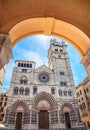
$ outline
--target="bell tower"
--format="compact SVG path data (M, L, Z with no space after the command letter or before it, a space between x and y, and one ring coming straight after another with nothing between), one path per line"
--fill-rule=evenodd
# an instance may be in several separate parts
M55 76L57 81L58 88L62 89L63 88L69 88L73 90L75 85L74 86L74 82L71 68L70 63L69 56L68 58L67 46L63 40L61 43L57 42L54 38L53 41L51 38L50 43L50 47L48 51L48 62L50 69L51 69L55 72Z

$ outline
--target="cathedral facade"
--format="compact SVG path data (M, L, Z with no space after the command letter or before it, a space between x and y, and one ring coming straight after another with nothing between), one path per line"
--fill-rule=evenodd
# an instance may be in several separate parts
M14 67L10 85L9 97L8 99L7 108L4 120L6 128L6 129L11 130L31 130L46 129L55 130L74 129L76 130L79 126L80 119L79 116L77 102L75 88L73 77L67 50L67 46L62 40L62 43L57 42L54 38L54 40L51 39L50 43L50 47L48 51L48 66L44 65L41 66L37 68L35 68L35 64L37 64L33 61L16 61L16 66Z

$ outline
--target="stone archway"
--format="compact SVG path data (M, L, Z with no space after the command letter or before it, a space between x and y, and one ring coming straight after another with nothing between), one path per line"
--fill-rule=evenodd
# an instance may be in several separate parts
M37 94L32 100L32 107L35 109L37 109L38 105L40 101L46 101L50 107L50 109L57 109L58 105L57 102L52 95L46 92L41 92Z
M17 4L16 0L8 1L10 0L0 0L0 5L1 9L0 16L0 33L8 34L9 30L13 27L18 23L22 21L28 19L37 18L41 18L51 17L60 20L64 21L73 25L80 29L89 37L90 37L90 25L89 27L90 19L90 14L89 16L90 8L90 2L89 0L85 0L81 1L75 0L72 1L72 0L61 1L57 0L38 0L39 1L33 0L26 0L28 1L23 0L19 0Z
M74 46L82 57L84 59L81 62L85 67L87 71L89 76L90 76L90 73L89 60L88 60L90 56L90 40L86 34L76 27L70 24L60 20L54 18L48 17L44 18L34 18L26 20L23 21L15 25L9 32L9 36L7 35L1 34L0 37L1 43L2 43L0 47L1 52L0 59L0 75L3 75L1 78L2 78L0 82L3 83L3 79L4 75L5 71L5 67L4 67L9 61L13 56L12 55L12 49L17 42L22 39L28 36L40 34L48 35L53 35L61 38L64 39Z
M45 100L41 100L38 104L37 109L42 110L49 110L50 108L50 107L49 103Z
M7 128L8 126L8 130L9 128L10 130L9 125L10 124L12 124L12 128L14 128L16 130L21 130L23 127L22 123L23 124L27 124L25 123L29 124L30 122L30 112L29 107L25 101L21 100L18 100L14 101L9 107L8 106L6 110L5 121L5 125L7 125L8 124Z
M67 103L63 103L61 109L61 113L68 112L74 113L72 112L74 112L74 108L72 106L69 102L65 102Z
M61 38L64 39L74 46L81 55L82 57L85 56L85 55L87 51L90 47L90 45L89 40L90 40L86 34L76 27L70 24L60 20L54 18L48 17L44 18L34 18L25 20L15 25L9 32L10 37L11 41L11 45L12 47L16 44L17 44L18 41L28 36L30 36L40 34L49 35L47 36L53 35Z
M30 36L40 34L49 35L47 36L53 35L61 38L67 41L74 46L82 57L83 58L85 56L88 57L84 59L88 59L89 58L89 54L90 44L90 40L87 35L78 28L66 22L50 17L45 17L47 18L34 18L25 20L15 25L9 32L9 36L7 35L1 34L0 37L1 43L4 43L0 45L1 51L1 55L0 60L1 58L0 65L0 69L5 65L8 63L12 56L11 51L15 44L17 44L18 41L28 36ZM88 70L87 67L88 66L85 66L88 72L89 74L90 72L89 68ZM83 61L85 62L81 62L85 65L85 63L83 63L88 61ZM5 58L3 59L3 54ZM87 56L86 56L87 52L88 54ZM10 42L11 40L11 44Z
M69 102L67 102L63 104L61 108L61 113L59 113L65 117L65 122L66 128L71 128L70 113L71 115L75 114L74 109L72 106Z
M41 92L37 94L32 100L32 108L38 110L38 123L39 129L49 129L49 118L50 114L49 116L49 111L54 110L55 110L59 107L58 106L57 102L51 94L46 92Z
M70 129L74 127L73 124L77 123L76 124L78 123L78 117L77 108L72 104L74 103L66 102L64 103L63 103L61 107L60 116L64 118L61 118L61 123L62 121L67 129ZM63 119L64 119L64 120L63 121Z
M10 106L10 110L14 112L19 108L17 107L22 107L25 112L29 112L29 106L22 100L18 100L16 101Z

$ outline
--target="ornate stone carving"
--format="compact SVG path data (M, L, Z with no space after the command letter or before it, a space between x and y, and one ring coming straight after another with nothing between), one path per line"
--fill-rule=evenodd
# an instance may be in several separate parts
M38 77L41 82L45 83L49 81L49 74L46 72L42 72L38 75L40 76Z

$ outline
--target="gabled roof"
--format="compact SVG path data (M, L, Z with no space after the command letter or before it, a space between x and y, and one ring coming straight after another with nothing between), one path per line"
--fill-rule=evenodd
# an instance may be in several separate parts
M49 67L44 64L39 67L34 70L36 71L42 71L53 72Z

